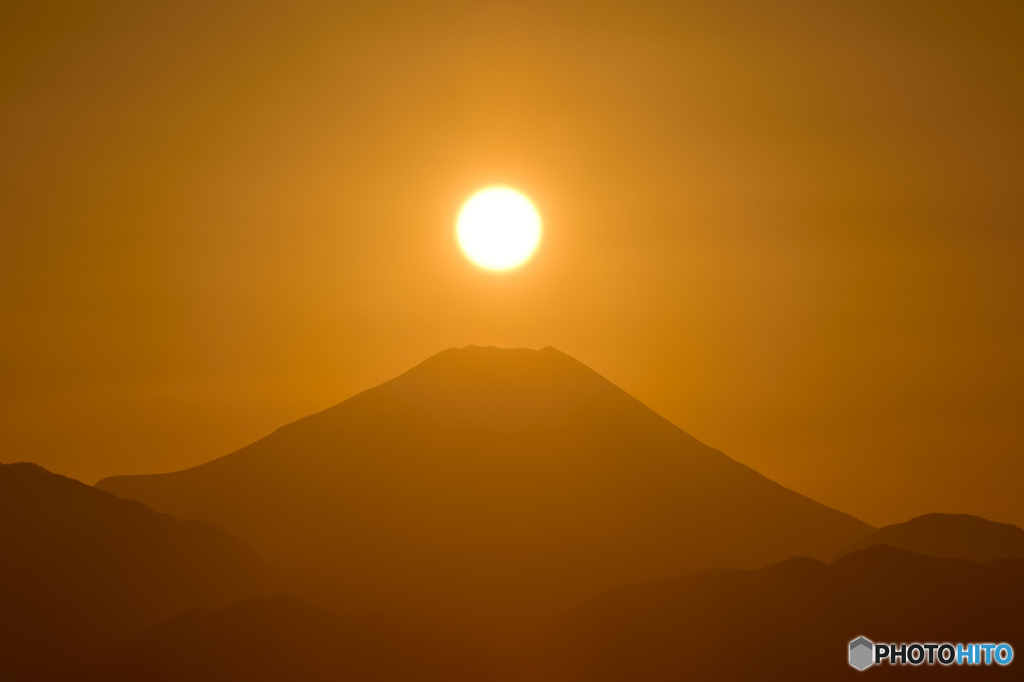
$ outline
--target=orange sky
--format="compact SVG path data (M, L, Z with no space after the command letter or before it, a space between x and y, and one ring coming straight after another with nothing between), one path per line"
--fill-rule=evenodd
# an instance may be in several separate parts
M877 525L929 511L963 511L1024 525L1022 413L1024 409L1024 235L1020 188L1024 185L1024 6L1007 2L759 1L647 2L376 2L361 9L332 2L66 2L37 1L0 7L0 460L29 460L89 482L110 474L164 471L202 463L382 381L446 347L470 344L559 348L586 363L694 435L781 483ZM468 265L452 239L454 212L474 189L496 182L530 194L546 220L545 242L527 268L497 277Z

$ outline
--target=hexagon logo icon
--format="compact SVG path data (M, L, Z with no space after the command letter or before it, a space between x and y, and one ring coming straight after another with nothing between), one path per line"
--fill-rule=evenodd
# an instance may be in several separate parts
M849 643L849 664L853 667L862 671L873 664L873 643L863 637L859 637Z

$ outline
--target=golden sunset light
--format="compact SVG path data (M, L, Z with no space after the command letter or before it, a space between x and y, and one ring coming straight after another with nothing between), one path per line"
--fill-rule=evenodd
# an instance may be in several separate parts
M880 666L869 677L1018 676L1024 620L1024 3L1007 0L514 0L387 0L12 0L0 3L0 650L0 682L652 682L841 681Z

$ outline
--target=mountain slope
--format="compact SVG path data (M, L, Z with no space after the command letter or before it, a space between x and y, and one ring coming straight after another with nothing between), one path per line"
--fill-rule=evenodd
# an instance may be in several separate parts
M148 626L185 609L200 606L217 606L278 589L274 575L254 552L231 535L205 523L181 521L155 512L136 501L126 500L47 471L33 464L0 464L0 547L4 548L0 568L0 667L4 680L50 676L78 668Z
M314 607L291 595L250 599L220 610L195 609L181 614L144 632L103 663L89 682L133 682L139 680L154 682L220 682L224 680L245 680L249 682L323 682L339 680L379 681L434 680L477 682L507 679L498 666L472 651L416 633L415 637L368 614L336 615Z
M856 679L861 673L847 664L847 644L861 635L876 643L947 642L1017 642L1024 638L1024 559L1002 559L989 563L933 558L877 544L828 564L800 557L756 571L708 570L682 577L620 588L581 605L556 625L538 647L531 679L537 682L654 682L674 680L787 680ZM991 674L1005 680L1013 673L996 665L988 667L899 666L881 665L871 675L921 678L922 674L950 672L955 677Z
M979 561L988 561L1000 558L1024 558L1024 530L1011 524L993 522L973 515L932 513L918 517L906 522L883 527L856 541L841 553L844 554L878 544L884 544L939 558L958 558Z
M713 566L754 567L799 554L822 556L846 546L873 530L859 521L785 489L690 436L582 364L551 347L539 351L470 347L442 352L395 379L288 426L232 454L190 470L161 475L109 478L96 485L175 515L217 523L297 571L329 577L352 600L379 608L418 609L509 623L573 603L615 585Z

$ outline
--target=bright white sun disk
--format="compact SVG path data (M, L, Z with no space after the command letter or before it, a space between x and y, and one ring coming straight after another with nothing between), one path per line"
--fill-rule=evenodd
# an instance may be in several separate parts
M500 271L512 269L526 262L535 252L541 237L541 221L539 213L527 197L515 190L504 187L491 187L479 191L467 200L459 212L456 227L456 235L460 246L468 258L480 267L490 270Z

